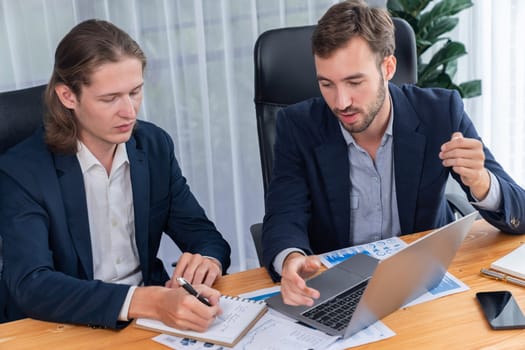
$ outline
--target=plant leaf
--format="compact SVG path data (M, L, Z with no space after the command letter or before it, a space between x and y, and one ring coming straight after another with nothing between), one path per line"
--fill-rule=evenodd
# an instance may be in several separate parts
M452 31L456 27L459 22L459 19L454 17L447 18L442 18L432 22L426 28L422 28L422 32L421 37L429 41L434 43L438 41L443 34Z
M464 98L469 98L479 96L482 94L482 87L481 80L472 80L460 84L459 86L461 90L463 99Z
M446 76L446 74L442 72L435 70L425 78L423 79L418 79L417 84L418 86L423 87L438 87L447 88L450 84L451 82L450 77Z
M449 88L453 85L452 80L448 74L444 73L440 73L436 78L433 83L433 85L434 87Z
M443 0L434 6L427 12L420 15L420 27L424 28L432 23L432 22L444 17L449 17L454 15L465 9L472 7L473 3L469 0Z
M409 13L415 17L433 0L389 0L387 4L387 8L392 9L390 8L399 10L401 7L405 12Z
M388 0L387 3L387 7L391 13L394 12L405 12L406 10L406 9L403 5L400 0Z
M452 79L454 78L456 73L457 73L457 60L453 60L455 61L450 61L445 67L445 73Z
M438 20L433 22L425 28L421 28L420 32L418 35L417 43L418 55L422 55L427 50L439 41L444 40L449 40L449 37L442 37L441 35L452 30L458 25L459 19L454 17L449 18L442 18Z
M434 43L429 41L417 38L416 39L416 46L417 54L418 58L420 56L434 44Z
M431 72L439 67L459 58L467 53L463 44L458 42L453 41L449 41L440 49L435 53L422 73L422 79L425 79L425 76Z

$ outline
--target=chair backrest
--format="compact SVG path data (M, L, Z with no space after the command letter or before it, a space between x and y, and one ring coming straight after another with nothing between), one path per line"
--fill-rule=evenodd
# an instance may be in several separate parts
M255 44L254 52L255 70L255 103L260 154L263 177L264 192L266 193L270 179L273 163L273 147L275 139L275 124L278 111L285 106L305 100L312 97L321 96L316 77L314 60L311 49L311 37L316 25L282 28L267 31L261 34ZM394 18L395 34L397 66L396 72L392 80L396 84L413 83L417 82L417 62L416 47L414 31L404 19Z
M46 85L40 85L33 87L0 93L0 154L4 153L7 149L29 136L33 133L35 129L43 123L43 95Z
M0 155L8 149L29 136L35 131L37 127L43 123L43 95L46 85L40 85L34 87L0 93ZM3 267L2 256L2 239L0 236L0 323L10 319L20 318L21 315L17 316L9 315L6 306L8 292L5 283L2 279L2 271Z

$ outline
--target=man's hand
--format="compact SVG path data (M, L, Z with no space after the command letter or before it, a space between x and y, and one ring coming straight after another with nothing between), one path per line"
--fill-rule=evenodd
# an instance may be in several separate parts
M212 306L207 306L182 288L146 287L138 287L135 291L133 295L128 313L128 318L144 317L159 320L168 325L183 330L192 330L200 332L205 331L222 312L219 306L220 293L216 290L204 285L193 286L199 293L209 301Z
M442 161L443 166L448 167L452 167L453 171L460 175L462 183L469 187L475 198L482 201L488 193L490 186L490 176L487 170L484 166L485 156L482 144L478 139L464 138L460 132L454 132L450 141L443 144L439 156Z
M281 292L284 303L291 305L305 305L309 306L313 305L315 299L319 298L320 294L317 290L307 287L305 282L305 278L310 277L318 271L321 265L320 259L316 256L305 256L299 253L295 252L288 255L283 263L283 267L281 283Z
M204 257L199 254L184 253L178 261L172 277L166 284L166 287L173 288L177 288L178 286L176 279L178 277L182 277L192 284L200 284L202 283L208 286L212 286L214 282L220 278L222 274L222 270L219 262L215 259Z

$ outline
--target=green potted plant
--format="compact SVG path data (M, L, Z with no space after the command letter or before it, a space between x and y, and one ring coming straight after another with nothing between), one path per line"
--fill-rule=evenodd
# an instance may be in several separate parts
M457 70L457 59L467 54L465 47L462 43L452 40L447 34L457 26L459 20L455 15L465 9L472 7L473 3L469 0L388 0L387 7L392 16L405 19L415 31L418 63L418 78L417 85L423 87L439 87L457 90L464 99L481 95L481 80L473 80L457 84L453 81ZM438 48L437 44L442 44L428 60L424 61L422 57L430 48Z

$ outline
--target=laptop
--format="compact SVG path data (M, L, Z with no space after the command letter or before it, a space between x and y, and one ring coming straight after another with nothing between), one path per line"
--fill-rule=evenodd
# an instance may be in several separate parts
M280 293L266 300L269 307L303 323L331 335L337 335L347 338L400 308L438 285L444 276L459 247L469 231L478 213L473 212L424 236L383 260L379 260L365 254L357 254L307 281L308 286L319 290L320 298L314 302L314 306L292 306L284 304Z

